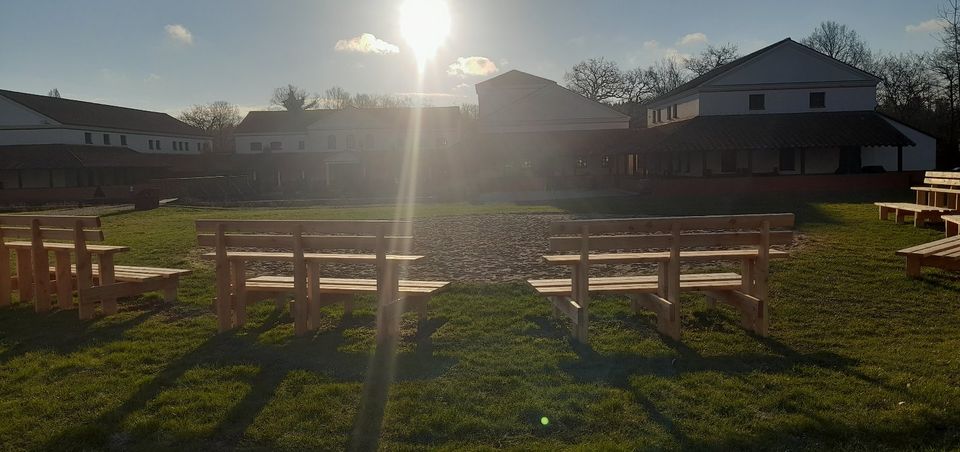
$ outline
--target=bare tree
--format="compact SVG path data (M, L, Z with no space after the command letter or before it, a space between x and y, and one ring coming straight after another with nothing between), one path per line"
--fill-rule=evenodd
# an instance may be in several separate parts
M349 92L338 86L334 86L325 91L322 101L322 105L324 108L335 109L343 109L354 105L352 96Z
M177 118L186 123L201 129L212 135L214 143L214 149L218 151L224 151L232 148L231 142L234 129L242 119L238 106L225 101L216 101L207 104L195 105L179 114Z
M309 93L305 90L292 84L275 89L271 100L271 104L285 109L288 111L302 111L317 108L319 101L316 96Z
M846 25L831 21L826 21L820 23L809 36L802 40L803 44L831 57L861 69L870 70L873 62L872 53L867 45L857 32Z
M588 59L577 64L564 76L567 88L590 99L601 102L609 102L621 98L623 89L623 75L615 62L608 61L601 57Z
M58 89L56 88L53 89L47 92L48 97L61 98L61 95Z
M960 101L960 56L960 0L946 0L939 10L939 15L944 25L939 35L942 46L935 68L940 75L945 78L949 116L949 123L947 130L949 141L948 145L950 149L956 149L958 121L958 101ZM954 154L951 158L957 158Z
M685 83L691 79L690 75L684 71L684 70L676 60L669 58L664 58L657 61L646 70L646 76L650 85L650 90L657 96L665 94Z
M877 71L882 80L878 95L881 107L899 117L915 116L932 106L935 90L935 78L931 72L928 55L908 53L888 56L878 60Z
M620 97L624 103L632 103L639 104L655 94L653 87L653 82L651 79L651 72L642 68L638 67L622 73L622 80Z
M713 69L733 61L739 58L738 50L738 46L728 42L727 44L719 46L710 45L698 55L684 60L684 67L696 76L700 76Z

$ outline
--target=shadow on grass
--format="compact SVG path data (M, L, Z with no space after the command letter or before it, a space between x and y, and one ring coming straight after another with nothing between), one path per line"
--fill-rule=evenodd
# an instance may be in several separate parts
M160 372L136 390L123 404L94 420L69 428L43 446L42 450L66 450L80 444L127 448L137 444L116 444L116 434L124 431L124 420L130 415L144 408L190 370L200 366L256 365L260 370L245 396L232 407L216 429L207 439L198 439L220 448L232 449L249 446L244 441L245 433L262 411L270 402L283 381L290 372L307 371L332 377L335 381L352 382L364 381L363 402L355 420L349 444L357 450L375 450L378 445L380 430L390 384L394 381L428 379L438 376L455 364L455 359L434 357L429 337L444 323L444 319L433 319L418 325L414 352L397 352L398 341L378 345L372 355L360 352L346 352L339 350L346 342L345 330L371 323L373 316L346 317L337 326L308 337L296 337L279 345L263 344L260 336L290 319L274 309L262 323L252 328L218 334L169 364ZM152 432L138 432L133 442L150 440ZM253 447L273 449L280 445L258 441ZM148 312L136 317L141 321L153 313ZM114 332L112 337L118 337L121 332ZM188 443L197 440L185 439Z
M107 342L120 339L124 332L142 323L151 317L172 307L158 298L148 298L124 303L124 311L134 310L139 312L121 320L109 317L101 317L88 321L79 320L77 309L55 310L46 314L35 313L33 306L22 303L11 308L5 309L0 317L0 329L8 337L18 339L11 347L0 354L0 364L4 364L15 358L35 351L48 350L61 354L68 354L83 348L89 344Z

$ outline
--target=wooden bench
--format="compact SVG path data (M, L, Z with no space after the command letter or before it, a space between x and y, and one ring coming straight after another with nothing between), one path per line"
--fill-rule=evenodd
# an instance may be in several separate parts
M879 209L879 216L881 220L887 220L892 213L897 223L903 223L906 217L912 217L915 226L921 226L928 222L940 221L942 216L946 214L960 211L960 172L927 171L925 175L924 182L926 186L911 187L916 196L915 203L891 202L875 202Z
M960 215L943 215L941 218L944 223L945 235L947 237L955 236L960 234Z
M769 315L767 283L770 257L785 257L785 252L770 249L771 245L789 244L793 238L792 230L771 230L793 227L794 214L669 217L607 220L579 220L554 223L550 226L550 250L556 252L579 252L575 254L543 256L549 264L571 266L573 276L568 279L544 279L527 281L537 292L551 301L556 316L564 314L572 320L574 336L585 344L588 340L590 293L628 295L635 311L645 308L657 313L657 330L674 339L680 338L679 297L681 292L694 291L704 292L711 307L717 300L741 310L743 326L761 335L768 335ZM588 277L591 265L640 263L656 263L658 274L614 277ZM727 272L681 273L681 261L732 261L741 263L741 273Z
M947 270L960 270L960 234L950 237L899 250L895 254L906 258L906 274L911 277L916 278L920 277L922 267L935 267Z
M439 281L416 281L399 279L401 266L417 261L423 256L387 253L392 250L407 251L412 247L409 222L372 220L364 221L298 220L197 220L196 225L199 246L213 247L216 251L203 255L216 261L217 291L216 307L220 331L225 331L246 324L246 305L273 296L294 295L293 310L295 334L302 335L316 329L321 323L321 308L342 301L348 314L352 308L352 296L365 293L378 294L377 322L379 339L398 332L397 315L407 309L415 309L424 321L429 298L450 283ZM373 279L331 278L320 276L320 263L375 265L377 278ZM252 261L293 263L293 275L267 275L248 277L247 263Z
M130 250L125 246L98 245L86 243L104 240L99 217L28 215L0 215L0 305L10 304L12 290L17 290L21 301L33 301L38 312L47 312L53 307L51 294L56 294L56 307L70 310L73 306L73 292L77 293L80 319L94 318L96 302L100 301L103 312L108 315L117 313L117 299L160 290L167 302L175 300L180 276L190 274L190 270L148 267L114 265L114 254ZM10 252L16 253L16 276L11 276ZM55 254L55 265L50 266L49 253ZM5 241L6 238L30 239L30 241ZM95 256L99 263L92 263Z

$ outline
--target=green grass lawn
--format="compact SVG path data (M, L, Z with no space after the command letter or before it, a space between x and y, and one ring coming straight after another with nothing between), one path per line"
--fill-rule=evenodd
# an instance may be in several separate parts
M121 314L81 323L75 311L39 315L20 303L0 311L0 449L85 450L337 449L379 447L384 450L460 449L572 450L727 449L917 449L932 450L960 448L960 282L955 275L926 269L923 280L908 280L894 250L941 237L941 232L877 221L874 206L858 200L835 203L772 198L744 201L583 200L546 206L480 205L424 205L416 215L568 211L585 214L685 214L796 211L803 244L788 259L774 262L770 281L774 315L769 339L746 334L733 310L707 310L702 299L692 294L682 307L683 339L675 343L656 334L653 314L632 315L623 299L603 298L592 304L591 347L575 346L565 324L551 319L549 305L522 284L474 285L460 283L431 302L429 322L417 330L413 317L405 319L396 354L374 345L372 300L368 300L348 319L337 306L325 310L330 321L311 337L295 338L289 313L277 313L270 302L253 307L247 328L218 335L211 306L213 273L198 258L192 221L197 218L391 218L389 207L203 211L178 207L104 217L107 242L133 246L119 263L190 267L197 271L182 282L180 303L165 306L156 294L124 303Z

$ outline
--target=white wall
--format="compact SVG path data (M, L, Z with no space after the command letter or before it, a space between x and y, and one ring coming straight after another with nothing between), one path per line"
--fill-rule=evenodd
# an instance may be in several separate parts
M406 130L392 129L372 129L368 128L346 129L339 128L334 130L312 129L306 134L244 134L235 136L237 153L251 154L264 153L269 149L270 141L280 141L283 145L282 150L271 150L272 153L367 151L399 151L406 146L413 146L413 137L408 135ZM432 149L451 145L460 141L460 131L454 128L423 130L419 136L418 149ZM328 138L331 134L336 137L336 149L328 149ZM261 142L263 151L250 151L251 142ZM373 135L372 148L367 145L367 135ZM348 136L353 136L353 148L347 146ZM305 150L298 150L298 143L305 140Z
M897 121L884 117L884 119L917 144L914 146L903 146L903 171L930 170L936 168L936 139ZM887 171L897 171L897 147L864 147L861 152L863 165L883 165Z
M0 145L33 144L85 144L85 133L91 133L92 145L104 145L103 134L110 134L110 146L126 147L142 153L182 154L200 154L203 142L212 147L210 140L193 137L166 135L152 135L114 130L94 129L79 129L59 127L47 127L49 128L16 129L10 128L6 129L0 128ZM189 151L180 151L173 149L173 141L189 143ZM160 149L149 150L149 140L159 140L161 145ZM126 136L127 142L125 146L121 144L121 135Z
M648 121L647 122L648 127L654 127L688 119L698 116L700 113L700 97L695 94L678 100L676 102L665 104L657 104L656 108L653 105L647 114ZM669 111L675 103L677 106L677 118L670 118ZM661 122L654 122L655 116L657 110L661 111L660 116Z
M700 93L700 115L728 115L825 112L840 111L873 111L876 106L876 87L847 87L845 88L817 88L706 92ZM810 92L825 92L826 104L825 108L809 108L809 96ZM765 110L749 110L749 98L750 94L765 94Z
M293 152L304 152L312 148L306 145L307 135L302 133L300 134L279 134L267 135L235 134L236 153L250 154L251 153L256 154L268 152L282 152L286 153ZM280 141L282 145L282 150L270 150L270 142ZM261 151L252 151L250 144L258 141L262 145ZM305 141L305 151L300 151L298 147L300 141Z

